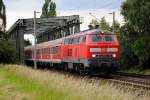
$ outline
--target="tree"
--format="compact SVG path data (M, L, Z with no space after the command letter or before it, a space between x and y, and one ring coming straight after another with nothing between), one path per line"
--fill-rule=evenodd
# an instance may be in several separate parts
M143 67L149 66L150 62L150 51L149 53L150 48L149 43L150 45L150 17L149 19L150 11L150 1L148 0L143 0L139 2L139 0L127 0L122 4L122 8L121 12L125 19L125 29L128 34L128 39L130 42L130 47L135 55L138 57L139 61L139 65ZM133 59L135 59L134 57Z
M4 41L0 40L0 64L3 63L3 64L10 63L15 63L15 62L16 58L15 60L16 51L13 44L12 45L12 41Z
M48 12L49 17L53 17L56 16L56 6L55 2L51 2L50 6L49 13Z
M123 3L122 8L122 14L123 14L126 21L130 26L131 27L139 34L149 34L150 30L150 21L149 17L150 13L149 8L150 10L150 1L148 0L143 0L139 2L139 0L127 0L127 1Z
M7 41L9 38L8 34L7 34L4 32L0 31L0 40L5 41Z
M5 31L6 25L6 14L5 9L6 9L4 4L3 1L4 0L0 0L0 17L1 23L2 23L0 27L0 31Z
M8 34L7 34L4 32L0 31L0 63L5 63L3 64L8 63L15 63L16 59L15 58L16 52L13 42L9 40Z
M102 30L106 30L110 31L111 28L109 24L106 20L104 16L103 19L102 17L100 21L99 21L92 19L91 23L89 24L93 26L99 25L99 26Z
M100 21L100 27L101 29L110 31L111 27L110 29L110 26L108 22L107 23L105 17L102 17Z
M121 27L120 23L116 20L115 21L115 32L119 37L121 34ZM110 29L110 31L113 31L113 24Z
M99 25L100 25L99 21L92 19L92 22L91 20L90 25L94 26Z
M54 2L50 0L45 0L45 2L42 8L42 13L41 18L54 17L56 16L56 6L55 2Z
M100 21L99 21L92 19L91 23L89 24L93 26L99 25L102 30L113 31L113 26L110 26L108 22L106 21L105 17L102 17ZM121 33L121 27L120 23L116 20L115 21L115 32L119 37Z

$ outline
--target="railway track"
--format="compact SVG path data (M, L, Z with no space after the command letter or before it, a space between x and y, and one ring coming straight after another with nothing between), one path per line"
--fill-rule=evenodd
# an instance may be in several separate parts
M93 76L89 75L81 74L75 72L71 73L73 72L66 72L62 70L59 70L51 69L51 71L58 72L62 74L68 75L69 76L73 76L75 78L84 78L90 81L94 79L95 80L97 81L102 80L110 82L119 84L121 85L132 86L136 88L141 88L145 89L150 90L150 75L144 75L129 73L117 72L113 74L109 75L111 76L107 78L99 76Z
M83 75L76 73L66 73L65 71L65 74L70 74L75 77L78 78L80 77L88 79L89 81L94 79L95 80L97 81L102 80L114 83L121 84L119 85L131 86L135 88L140 88L148 90L150 90L150 75L144 75L138 74L128 73L118 72L114 74L110 75L110 77L104 78L106 77L96 76L87 75L81 74ZM62 73L64 73L63 71Z
M97 81L102 80L110 82L117 84L128 86L131 86L135 88L140 88L148 90L150 90L150 75L144 75L129 73L118 72L114 74L110 75L111 76L107 78L99 76L93 76L87 75L81 74L83 75L76 73L69 73L65 72L65 74L70 74L76 78L82 78L80 77L88 79L89 81L94 79L95 80ZM64 71L62 71L60 72L64 74Z
M150 75L144 75L129 73L118 72L116 73L111 75L111 78L109 79L108 80L112 82L121 84L125 85L129 85L134 87L148 89L149 91L150 87Z

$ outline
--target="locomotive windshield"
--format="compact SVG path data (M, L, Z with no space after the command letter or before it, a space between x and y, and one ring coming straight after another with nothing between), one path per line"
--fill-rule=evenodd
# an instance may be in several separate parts
M116 42L117 40L116 36L114 35L93 35L91 39L92 39L92 42Z
M102 37L99 35L94 35L92 38L92 42L101 42L102 41Z
M115 42L117 40L115 36L110 35L106 35L105 37L104 35L104 40L107 42Z

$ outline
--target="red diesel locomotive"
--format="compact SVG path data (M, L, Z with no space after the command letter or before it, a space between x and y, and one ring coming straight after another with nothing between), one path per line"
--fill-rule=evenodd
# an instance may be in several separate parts
M77 71L81 73L84 72L88 72L92 74L108 74L111 72L115 71L118 67L119 66L120 52L119 47L120 47L119 43L115 34L110 32L106 32L99 29L95 29L86 31L82 32L78 33L80 34L70 35L70 36L55 40L39 44L37 44L36 57L37 64L43 65L47 65L50 67L55 67L53 66L57 64L57 66L66 70L73 70ZM26 63L29 64L33 63L35 59L34 58L34 46L27 46L29 47L25 47L25 53Z

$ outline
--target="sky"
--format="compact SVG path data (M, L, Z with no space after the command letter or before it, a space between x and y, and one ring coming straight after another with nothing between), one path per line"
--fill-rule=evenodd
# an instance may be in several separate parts
M96 19L89 14L90 13L91 13L98 19L102 19L100 18L105 17L107 21L111 24L112 24L112 15L108 14L110 13L114 11L115 11L116 15L116 20L118 20L122 25L123 23L123 18L120 13L121 5L124 0L52 0L56 2L57 8L57 15L60 16L78 15L83 19L83 23L81 26L81 30L84 30L88 28L88 26L92 19ZM43 5L45 0L4 0L5 5L6 5L7 23L7 31L14 23L14 22L18 20L18 19L33 18L33 11L35 10L41 12L42 6ZM37 14L37 17L40 17L40 14Z

